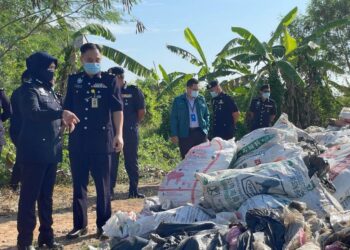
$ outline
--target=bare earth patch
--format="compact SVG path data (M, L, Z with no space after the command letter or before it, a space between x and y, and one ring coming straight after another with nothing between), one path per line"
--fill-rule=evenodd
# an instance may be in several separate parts
M66 241L65 236L72 228L72 223L73 219L72 212L72 188L68 186L56 186L54 196L54 212L53 216L54 222L54 229L57 241L64 245L64 249L87 249L88 245L98 246L99 242L95 237L96 227L95 222L96 218L95 209L96 211L95 201L96 197L94 187L90 185L88 198L89 204L88 208L89 228L89 232L87 236L73 241ZM7 189L0 189L0 249L4 249L9 250L16 249L17 229L17 225L16 221L17 215L18 194L14 193ZM126 185L118 185L116 191L117 194L115 198L112 202L112 212L123 211L132 211L139 212L143 206L143 199L126 199L128 186ZM148 196L156 195L158 187L158 184L144 184L140 186L140 191ZM34 233L34 240L36 241L38 234L38 226Z

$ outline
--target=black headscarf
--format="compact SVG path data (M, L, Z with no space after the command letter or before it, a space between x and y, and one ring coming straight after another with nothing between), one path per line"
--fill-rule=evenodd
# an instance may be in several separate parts
M37 79L42 82L48 84L50 84L50 82L53 78L53 72L48 70L49 66L54 62L57 68L58 63L57 59L54 57L45 52L35 52L26 59L26 64L28 72L31 76L32 78Z

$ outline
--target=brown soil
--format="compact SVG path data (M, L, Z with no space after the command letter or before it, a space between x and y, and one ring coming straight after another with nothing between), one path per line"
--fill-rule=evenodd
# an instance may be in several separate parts
M53 225L57 241L64 245L64 249L88 249L88 245L98 246L99 242L94 236L96 230L95 219L96 221L95 207L95 192L93 187L91 185L88 199L89 205L88 209L89 227L89 231L88 235L77 240L71 241L66 241L65 236L72 228L72 210L71 206L72 202L72 191L71 187L63 186L58 186L55 188L54 199L54 212L53 217L54 221L54 225ZM18 198L18 194L6 189L0 189L0 249L4 249L9 250L16 249L16 243L17 233L16 222ZM116 197L112 202L112 211L117 212L118 210L125 211L132 211L139 212L143 206L143 199L127 199L127 185L118 185ZM148 196L156 195L158 186L158 184L145 184L140 186L140 191ZM34 240L36 240L38 235L38 226L34 233Z

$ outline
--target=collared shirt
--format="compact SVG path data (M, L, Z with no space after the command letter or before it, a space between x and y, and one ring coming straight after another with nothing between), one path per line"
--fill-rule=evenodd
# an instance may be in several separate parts
M117 87L115 77L111 74L103 72L90 78L84 71L70 76L68 81L67 92L64 103L64 108L71 111L77 115L80 120L75 129L70 135L69 140L69 150L72 152L80 152L101 154L106 153L110 153L114 151L113 146L113 138L112 113L118 111L122 111L122 106L123 106L120 94L120 88Z
M123 113L124 111L124 127L137 127L139 122L138 119L138 111L144 109L145 109L145 99L143 94L141 90L137 87L133 85L131 85L125 84L121 89L121 95L123 102L124 108Z
M20 98L19 105L22 125L18 136L17 153L17 161L24 163L56 163L60 162L62 158L61 123L62 113L63 113L60 101L50 85L43 83L33 78L32 82L23 84L20 90Z
M212 135L214 137L220 137L225 139L229 139L233 137L235 129L235 125L233 117L233 113L239 112L238 108L235 102L232 97L223 92L221 92L218 96L212 99L213 117L212 130L213 128Z
M190 128L197 128L199 127L198 116L195 103L196 99L197 98L190 98L186 97L188 102L189 115L190 123Z
M270 127L271 125L271 116L276 115L276 104L274 100L270 98L265 100L264 100L260 97L259 97L252 100L249 111L253 113L254 115L251 126L251 130L254 130L259 128Z

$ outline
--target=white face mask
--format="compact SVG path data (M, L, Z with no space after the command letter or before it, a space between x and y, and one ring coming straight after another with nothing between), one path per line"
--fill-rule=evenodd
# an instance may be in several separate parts
M191 90L191 97L196 98L198 97L199 93L199 91L197 90Z
M211 94L212 98L214 98L218 96L218 95L219 94L214 91L210 91L210 96Z
M270 97L270 92L264 92L262 95L263 98L265 99L269 99Z

